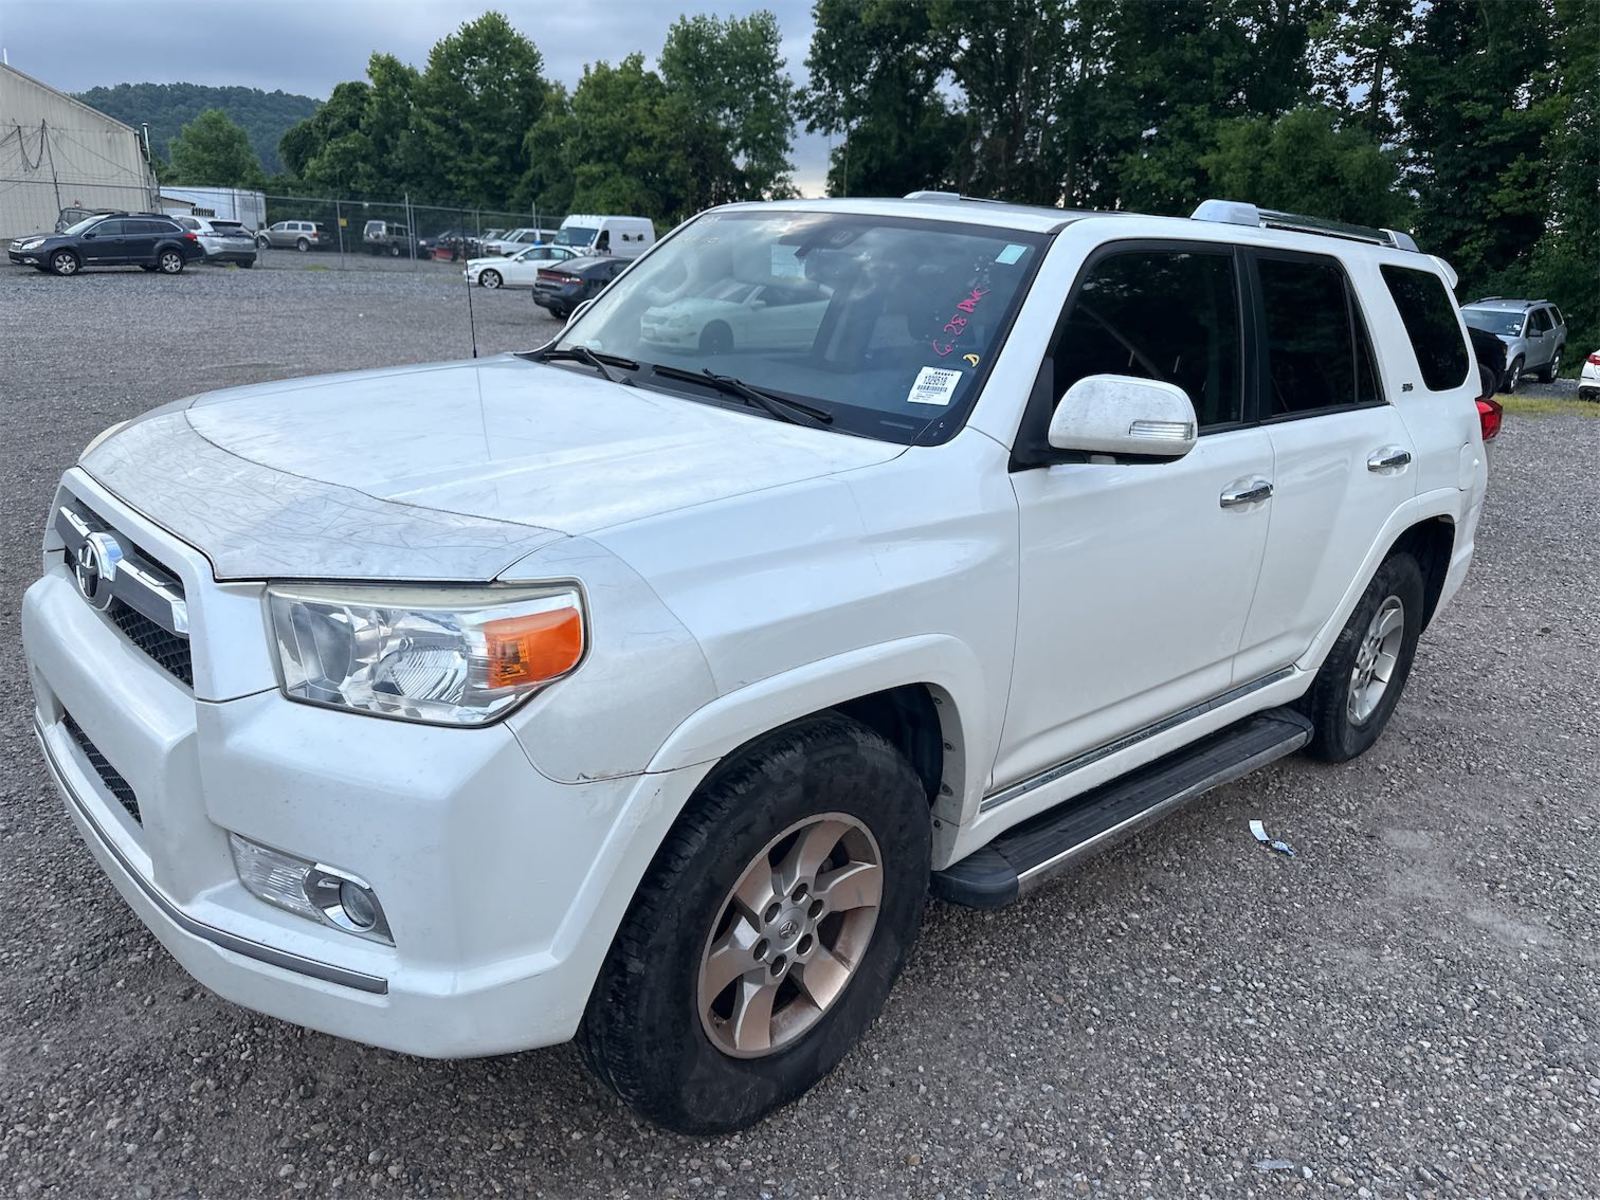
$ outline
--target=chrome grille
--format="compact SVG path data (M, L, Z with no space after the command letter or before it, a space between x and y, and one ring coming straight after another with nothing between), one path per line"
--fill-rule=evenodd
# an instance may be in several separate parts
M136 794L130 784L107 760L68 713L63 713L63 722L68 732L106 788L137 823L142 821Z
M66 562L87 602L105 614L125 636L170 675L190 687L194 686L186 601L179 578L64 487L58 494L55 527L64 544Z

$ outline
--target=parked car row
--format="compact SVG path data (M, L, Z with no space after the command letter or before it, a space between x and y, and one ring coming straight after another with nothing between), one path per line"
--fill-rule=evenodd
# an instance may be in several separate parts
M87 216L60 232L16 239L7 250L11 262L62 276L75 275L85 268L136 265L151 273L178 274L190 263L202 260L207 255L196 231L182 228L174 218L154 212L114 212Z

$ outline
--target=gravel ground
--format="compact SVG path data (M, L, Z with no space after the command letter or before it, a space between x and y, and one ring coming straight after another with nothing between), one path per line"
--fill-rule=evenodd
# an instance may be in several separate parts
M73 834L36 758L15 620L56 476L104 424L200 389L318 371L464 355L469 345L463 295L437 275L194 271L174 280L127 271L62 280L0 272L0 400L6 413L0 746L7 764L0 804L0 1194L69 1196L458 1195L768 1197L1103 1195L1595 1196L1600 1193L1600 967L1597 785L1600 781L1599 422L1570 411L1511 418L1493 453L1494 481L1476 567L1460 600L1424 640L1406 699L1385 739L1361 761L1336 768L1291 760L1223 790L1030 901L992 915L933 905L911 965L876 1028L836 1073L799 1104L745 1135L697 1142L643 1127L586 1077L569 1047L492 1060L437 1064L364 1048L248 1014L195 986L124 907ZM477 293L479 347L494 351L541 341L527 295ZM1300 851L1293 860L1262 850L1245 829L1253 816Z

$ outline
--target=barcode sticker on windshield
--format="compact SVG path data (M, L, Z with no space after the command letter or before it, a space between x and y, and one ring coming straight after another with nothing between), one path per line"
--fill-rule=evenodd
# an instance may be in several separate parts
M920 370L907 396L908 403L948 406L962 376L962 371L925 367Z

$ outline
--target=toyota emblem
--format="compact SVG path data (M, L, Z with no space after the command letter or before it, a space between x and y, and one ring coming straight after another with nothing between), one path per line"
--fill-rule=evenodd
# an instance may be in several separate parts
M112 599L117 568L123 557L122 548L114 536L105 532L90 533L74 553L73 571L77 587L86 600L97 609L108 609Z

